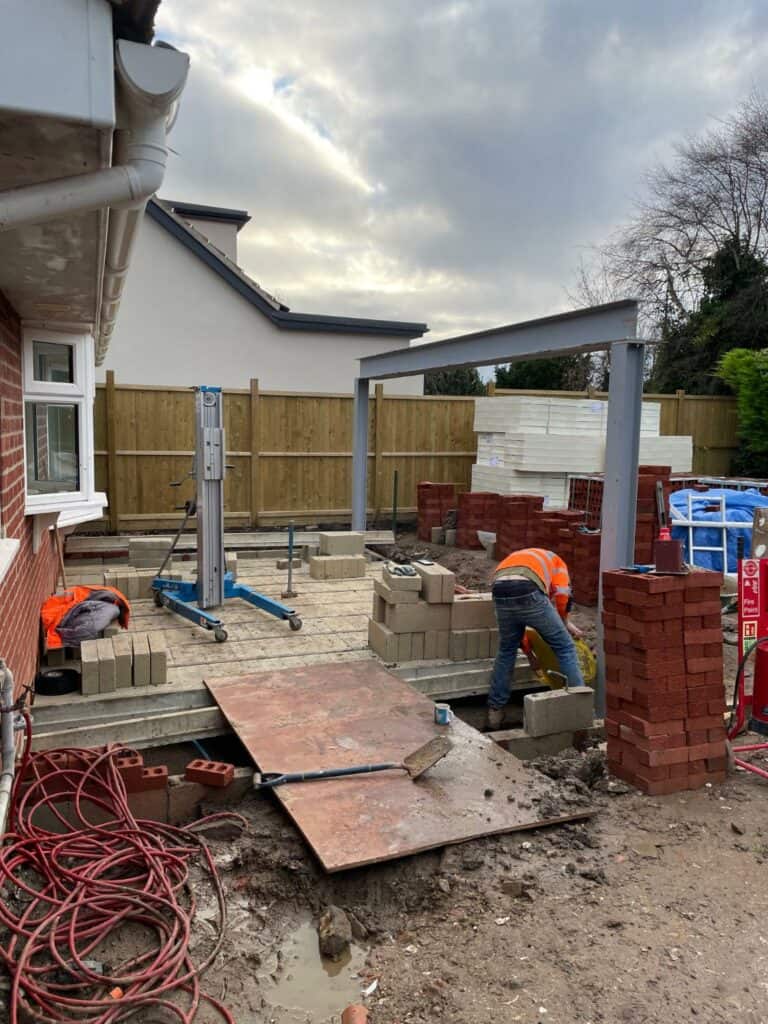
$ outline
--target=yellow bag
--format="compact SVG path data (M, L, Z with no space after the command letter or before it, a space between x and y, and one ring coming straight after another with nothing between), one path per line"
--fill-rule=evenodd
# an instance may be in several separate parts
M544 641L536 630L526 627L526 636L539 664L539 668L536 674L540 681L552 689L559 689L564 687L564 681L559 674L560 670L559 661L549 645ZM594 653L584 639L575 639L574 643L585 686L592 686L596 678L597 670L596 659Z

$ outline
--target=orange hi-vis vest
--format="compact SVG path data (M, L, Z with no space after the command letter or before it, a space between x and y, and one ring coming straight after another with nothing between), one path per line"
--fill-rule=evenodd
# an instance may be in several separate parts
M553 603L562 618L566 618L568 602L571 594L570 579L566 563L552 551L536 548L527 548L512 553L496 567L496 573L506 570L512 570L519 567L535 574L542 582L544 591Z

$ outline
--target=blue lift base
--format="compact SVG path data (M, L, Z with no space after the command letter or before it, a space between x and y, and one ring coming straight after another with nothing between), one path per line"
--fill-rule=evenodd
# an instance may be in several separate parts
M196 582L173 580L158 576L152 582L155 604L165 607L196 625L212 631L217 642L224 642L227 638L227 633L222 620L208 611L197 606L198 594ZM301 628L302 623L295 610L252 589L235 581L232 573L226 572L224 579L224 599L239 598L277 618L287 621L291 629L295 631Z

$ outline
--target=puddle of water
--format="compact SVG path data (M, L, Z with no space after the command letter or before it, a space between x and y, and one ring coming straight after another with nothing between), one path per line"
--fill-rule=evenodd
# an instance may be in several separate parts
M305 922L289 935L281 948L282 968L277 981L263 990L264 999L274 1008L308 1013L314 1021L337 1016L351 1003L360 1002L361 980L356 975L364 966L366 951L353 943L348 953L337 962L320 957L316 927L312 922ZM282 1022L281 1016L275 1016L274 1021Z

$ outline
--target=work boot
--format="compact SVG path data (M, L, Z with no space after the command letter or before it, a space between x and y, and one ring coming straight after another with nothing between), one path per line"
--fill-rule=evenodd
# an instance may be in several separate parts
M494 708L488 707L487 712L485 726L485 731L495 731L500 729L502 725L504 717L504 708Z

